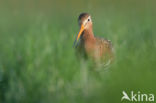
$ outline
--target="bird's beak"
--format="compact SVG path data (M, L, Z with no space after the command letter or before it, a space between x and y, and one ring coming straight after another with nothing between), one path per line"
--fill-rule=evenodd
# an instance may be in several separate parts
M74 43L74 46L76 46L76 41L77 43L79 39L82 34L82 33L84 30L84 25L82 24L80 28L80 30L78 34Z
M78 38L79 39L81 35L84 30L84 25L82 24L79 32L76 39L78 42Z

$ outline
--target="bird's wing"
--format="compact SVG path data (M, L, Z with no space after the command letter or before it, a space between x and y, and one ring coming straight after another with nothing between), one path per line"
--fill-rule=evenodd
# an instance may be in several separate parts
M97 44L101 46L101 48L106 48L112 50L113 49L111 41L103 38L98 38L97 36L96 41L97 39Z

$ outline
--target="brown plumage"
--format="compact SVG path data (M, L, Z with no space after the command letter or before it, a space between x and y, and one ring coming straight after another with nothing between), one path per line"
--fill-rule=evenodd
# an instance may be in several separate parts
M112 62L113 58L113 48L111 42L108 40L101 38L94 37L92 26L92 22L91 17L88 13L83 13L79 16L78 20L80 28L80 31L74 43L75 47L76 47L78 52L81 54L83 54L89 57L90 57L97 62L104 63L102 64L107 65ZM79 39L80 37L80 41Z

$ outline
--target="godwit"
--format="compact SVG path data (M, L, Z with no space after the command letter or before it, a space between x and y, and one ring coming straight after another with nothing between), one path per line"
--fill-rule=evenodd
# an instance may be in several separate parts
M101 63L105 65L107 65L111 63L113 59L113 50L112 45L110 41L102 38L98 38L94 36L92 26L92 21L91 16L87 13L81 13L78 19L79 27L80 25L80 30L78 34L74 43L74 45L77 49L77 50L80 54L84 54L89 57L90 57L97 62Z

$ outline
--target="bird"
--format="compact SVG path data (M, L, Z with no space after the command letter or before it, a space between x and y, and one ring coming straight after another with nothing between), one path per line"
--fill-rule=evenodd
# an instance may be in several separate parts
M112 63L114 57L113 48L111 41L103 38L95 37L93 31L93 25L91 15L88 13L81 13L78 18L78 22L80 29L78 35L77 35L75 40L74 43L74 47L75 47L77 52L81 55L88 58L88 57L94 60L96 63L101 64L105 66L110 65L108 64Z

